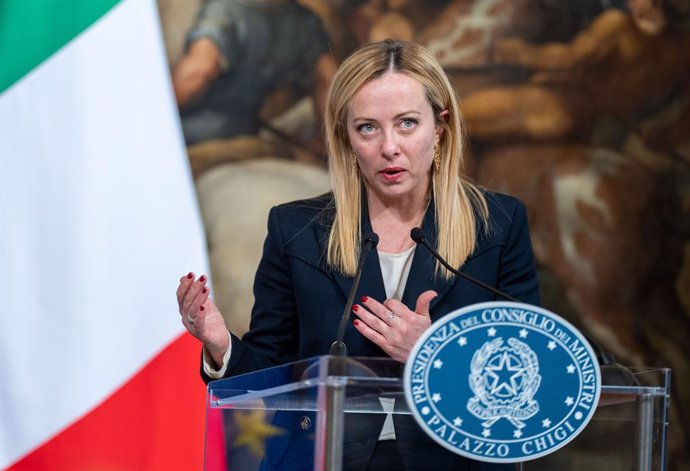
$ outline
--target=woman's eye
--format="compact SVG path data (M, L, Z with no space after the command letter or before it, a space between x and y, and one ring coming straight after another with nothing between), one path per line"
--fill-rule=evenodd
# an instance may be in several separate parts
M358 126L358 131L365 134L371 133L375 131L375 127L370 123L365 123Z
M400 123L400 126L404 129L410 129L414 127L417 123L417 121L413 119L402 119Z

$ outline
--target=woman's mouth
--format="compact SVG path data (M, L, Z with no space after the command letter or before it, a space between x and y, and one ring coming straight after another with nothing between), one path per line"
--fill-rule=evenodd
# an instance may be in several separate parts
M405 171L399 167L389 167L379 172L385 181L394 182L401 178Z

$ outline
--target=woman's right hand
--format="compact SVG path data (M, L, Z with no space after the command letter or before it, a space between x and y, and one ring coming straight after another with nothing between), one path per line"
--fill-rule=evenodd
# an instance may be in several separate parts
M177 291L177 299L182 322L185 327L191 334L202 342L217 366L221 367L223 357L229 346L229 338L227 328L223 316L209 297L209 290L206 284L208 280L203 274L195 281L195 275L191 272L181 278Z

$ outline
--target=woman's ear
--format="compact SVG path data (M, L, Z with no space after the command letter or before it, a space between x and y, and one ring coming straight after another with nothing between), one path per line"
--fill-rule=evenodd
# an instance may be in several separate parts
M442 121L446 123L448 123L450 117L450 113L448 109L444 109L446 110L441 111L438 116L440 121ZM440 124L436 126L436 132L438 139L442 136L444 129Z

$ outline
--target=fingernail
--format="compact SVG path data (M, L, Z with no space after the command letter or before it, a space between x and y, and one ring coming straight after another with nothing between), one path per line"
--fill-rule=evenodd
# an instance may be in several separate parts
M354 326L358 327L360 322L359 320L354 320Z
M205 275L202 275L199 279L200 282L205 282L206 280L206 279Z
M355 313L356 312L359 310L359 305L355 305L357 304L353 305L352 309Z
M200 306L200 311L204 311L205 309L205 307L204 306Z
M208 290L205 286L202 290L202 294L206 294Z
M191 271L189 274L188 272L187 278L189 279L193 279L193 274Z
M365 303L368 299L368 297L366 296L362 296L361 298L361 302Z

